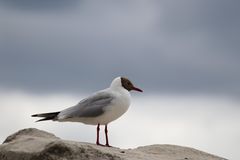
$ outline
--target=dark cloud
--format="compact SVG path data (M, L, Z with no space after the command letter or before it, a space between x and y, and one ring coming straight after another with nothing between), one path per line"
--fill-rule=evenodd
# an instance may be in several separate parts
M21 11L35 11L33 12L40 11L48 11L52 10L56 11L57 10L61 11L65 9L68 9L75 6L80 1L74 0L67 1L63 0L40 0L42 1L34 0L22 0L20 1L16 0L1 0L1 5L2 5L7 8L10 9Z
M122 75L127 76L148 91L166 91L220 92L224 93L233 92L239 92L240 67L239 46L239 18L240 12L237 8L239 1L130 1L102 3L85 1L84 5L77 4L67 12L55 14L55 12L38 14L34 14L37 9L33 9L29 12L23 12L16 9L2 6L2 24L0 30L1 37L0 70L0 87L18 88L35 91L68 91L72 92L82 90L96 90L108 85L115 76ZM16 5L24 5L24 3L10 1ZM60 2L64 8L66 2ZM30 2L37 6L37 2ZM50 1L55 5L56 1Z

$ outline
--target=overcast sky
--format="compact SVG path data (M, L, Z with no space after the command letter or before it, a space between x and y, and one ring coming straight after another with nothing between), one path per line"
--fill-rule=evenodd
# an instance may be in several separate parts
M240 27L238 1L213 0L193 1L188 0L178 1L120 1L116 2L74 1L69 2L53 0L34 1L28 0L19 1L15 0L2 0L0 11L1 26L0 31L1 52L0 57L0 71L1 75L0 86L10 88L18 88L26 90L39 92L40 90L53 92L57 90L64 91L94 90L100 86L107 86L111 79L118 75L128 76L148 90L160 92L171 91L206 91L238 94L240 90L239 86L240 74L239 51Z
M0 96L1 100L0 109L6 112L7 119L12 111L11 97L15 97L14 101L27 110L22 116L34 112L55 111L50 106L62 108L73 104L90 93L108 86L115 76L126 76L144 90L144 95L134 94L135 102L142 109L133 115L139 119L138 113L144 113L148 106L144 105L154 101L152 107L157 107L166 101L167 109L161 108L163 113L172 111L176 118L172 123L164 121L163 125L175 127L180 119L171 107L186 101L188 113L195 115L195 110L199 110L199 113L213 113L208 118L217 118L212 122L212 126L218 125L219 120L225 116L214 116L214 108L218 111L215 115L221 115L229 112L225 122L233 123L238 119L236 113L240 114L239 108L240 82L240 29L239 11L240 2L236 0L200 0L159 0L103 1L73 0L69 1L59 0L0 0ZM227 135L232 135L230 143L224 141L221 145L226 147L221 150L214 140L214 145L209 148L194 141L189 139L187 144L181 143L182 138L180 133L175 142L171 137L160 139L155 142L161 144L163 139L169 139L168 143L196 146L216 153L222 156L226 155L233 158L240 158L237 154L235 142L239 142L240 138L236 133L240 133L240 128L225 123L219 131L219 139L225 137L223 131L228 130ZM23 127L39 127L31 122L28 126L24 121L11 129L6 130L5 135L0 135L2 140L9 134ZM142 145L154 143L155 141L142 142L138 139L134 141ZM61 127L55 130L45 126L41 129L48 129L59 134ZM70 135L66 133L61 136L75 139L77 134ZM199 130L207 129L201 126L206 123L199 120ZM208 138L213 134L209 128L205 131ZM46 101L46 107L39 105L40 101ZM189 119L181 121L182 123L194 120L190 115ZM205 107L198 106L198 102L205 102ZM192 123L189 128L185 126L187 131L197 124ZM117 145L128 147L120 142L115 141ZM64 102L54 101L57 96ZM94 135L85 141L92 141ZM224 105L219 102L225 98ZM197 95L197 97L191 99L191 95ZM151 117L147 122L152 122ZM172 104L173 99L177 103ZM200 115L200 119L206 119ZM71 126L73 130L77 126ZM129 146L137 146L130 143ZM163 122L163 118L158 120ZM145 123L145 127L150 124ZM84 133L84 128L80 131ZM114 140L122 138L120 136Z

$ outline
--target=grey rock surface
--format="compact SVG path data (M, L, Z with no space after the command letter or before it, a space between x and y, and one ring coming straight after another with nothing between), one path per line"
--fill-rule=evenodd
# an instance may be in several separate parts
M154 145L139 147L135 149L122 149L111 147L106 147L98 146L94 144L87 143L62 140L50 133L32 128L21 130L7 138L0 147L0 160L85 160L89 159L94 160L226 160L226 159L191 148L179 146L171 145Z

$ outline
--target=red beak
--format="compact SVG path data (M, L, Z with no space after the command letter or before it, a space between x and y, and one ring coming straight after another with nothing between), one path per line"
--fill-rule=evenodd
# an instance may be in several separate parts
M142 90L136 87L134 87L131 89L139 92L144 92Z

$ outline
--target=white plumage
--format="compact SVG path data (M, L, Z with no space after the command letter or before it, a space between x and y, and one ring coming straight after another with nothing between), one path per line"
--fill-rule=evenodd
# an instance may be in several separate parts
M117 119L125 113L128 109L130 105L131 101L131 97L129 91L134 90L141 92L143 91L138 88L134 87L134 85L127 78L121 77L116 77L112 82L109 88L99 91L81 101L76 105L68 108L59 112L46 113L31 115L34 117L44 117L37 121L43 121L50 120L62 122L81 122L85 124L97 125L97 139L96 144L101 145L99 142L99 137L100 125L105 125L106 146L110 146L108 140L108 132L107 125L111 122Z
M95 117L83 117L85 116L77 117L68 117L73 111L76 112L81 111L81 105L80 107L81 102L77 105L69 109L68 109L61 111L56 120L56 121L60 121L62 122L66 121L77 122L81 122L87 124L96 125L98 124L105 125L115 120L121 116L127 111L129 107L131 102L131 98L130 94L126 89L122 87L121 81L121 77L116 77L112 82L109 88L100 91L96 93L89 97L91 99L91 98L100 96L104 94L106 94L113 99L106 104L103 103L97 110L96 108L97 113L98 109L103 110L103 113ZM90 103L87 107L91 107L90 104L93 103L91 100ZM78 110L73 110L78 107L80 109ZM89 98L85 99L83 100L89 100L87 99Z

